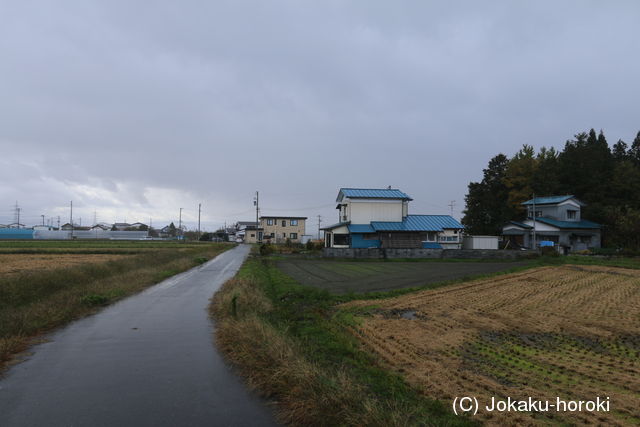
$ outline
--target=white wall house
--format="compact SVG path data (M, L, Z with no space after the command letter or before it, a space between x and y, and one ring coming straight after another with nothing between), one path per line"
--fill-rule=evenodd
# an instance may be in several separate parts
M592 248L599 248L601 243L601 225L582 218L581 209L585 204L572 195L537 197L522 203L527 209L527 218L521 221L511 221L502 228L503 237L511 248L523 247L532 249L540 246L541 242L551 242L560 251L565 253L585 250Z
M408 206L412 198L398 189L379 189L341 188L336 199L339 222L323 229L325 233L325 246L339 248L460 248L463 226L449 215L410 215Z

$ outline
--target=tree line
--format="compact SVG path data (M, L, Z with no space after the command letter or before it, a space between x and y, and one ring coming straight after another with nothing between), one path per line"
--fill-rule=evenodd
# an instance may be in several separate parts
M480 234L499 235L503 226L511 220L523 220L526 216L526 210L521 203L532 198L555 195L573 195L588 205L582 211L583 218L603 225L603 246L640 250L640 131L630 145L620 140L610 147L603 132L590 131L576 134L573 139L567 140L563 150L543 147L537 152L532 146L525 144L512 158L500 153L490 160L481 181L469 183L462 222L470 234Z

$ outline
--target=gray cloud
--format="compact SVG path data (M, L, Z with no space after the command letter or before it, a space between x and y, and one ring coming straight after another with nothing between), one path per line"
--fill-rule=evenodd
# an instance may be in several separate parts
M603 128L610 141L633 138L639 127L635 108L640 70L637 54L639 6L634 2L601 3L597 2L468 2L430 3L257 1L181 2L68 1L63 3L24 1L0 5L0 167L0 224L11 220L11 206L18 200L28 221L37 222L40 214L63 215L72 198L79 214L92 221L94 210L103 221L155 219L153 223L176 220L180 206L190 226L197 217L197 203L203 202L205 226L251 217L253 191L260 189L265 214L286 213L325 217L325 224L336 219L332 204L339 186L399 187L413 196L412 211L419 213L447 213L449 200L456 200L456 216L460 215L467 182L478 179L489 158L501 151L510 155L523 144L561 146L573 133L593 127Z

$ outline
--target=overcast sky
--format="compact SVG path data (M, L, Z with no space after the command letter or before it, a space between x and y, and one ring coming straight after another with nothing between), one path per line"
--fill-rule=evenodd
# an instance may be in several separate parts
M307 233L316 233L317 215L323 215L323 226L336 222L335 198L339 187L398 188L413 196L410 213L445 214L455 199L454 217L460 218L469 181L480 179L488 160L500 151L511 156L524 144L561 147L573 134L590 128L603 129L611 144L620 138L630 142L640 128L638 104L640 84L640 3L633 1L437 2L415 1L154 1L0 1L0 223L11 223L16 200L22 209L21 222L31 226L41 221L41 214L68 222L70 199L83 225L97 221L153 222L154 227L177 221L180 206L187 226L196 227L198 202L203 204L203 229L254 217L252 198L259 189L263 215L310 216Z

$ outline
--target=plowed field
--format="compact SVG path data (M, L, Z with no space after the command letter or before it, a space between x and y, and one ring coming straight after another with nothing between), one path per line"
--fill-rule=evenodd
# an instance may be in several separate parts
M624 425L640 423L640 270L590 266L539 267L517 273L419 292L385 300L355 301L342 306L360 313L360 324L352 328L354 333L390 367L398 372L427 396L438 398L449 404L458 396L476 396L481 405L477 418L490 424L503 425L507 424L520 425L561 422ZM536 399L594 400L598 397L610 397L610 412L594 412L500 413L483 411L484 404L490 404L491 398Z
M423 286L476 275L489 274L520 267L528 265L528 261L508 262L391 262L376 261L368 262L322 261L287 259L276 262L279 269L302 284L317 287L338 294L353 292L359 293L387 291L403 288Z

